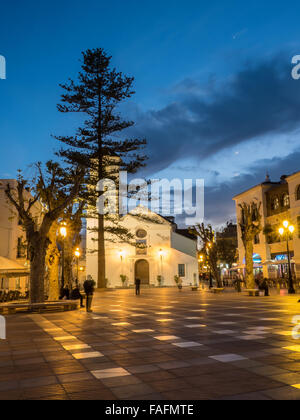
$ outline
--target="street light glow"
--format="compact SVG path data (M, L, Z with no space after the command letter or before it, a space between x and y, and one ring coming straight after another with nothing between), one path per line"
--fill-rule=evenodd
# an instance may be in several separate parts
M125 256L125 251L123 250L124 251L120 250L119 253L120 258L123 259Z
M75 251L75 255L78 259L81 255L81 254L79 249L78 247Z
M295 227L291 225L290 227L289 225L289 230L292 234L295 230Z
M164 252L161 248L159 252L160 253L158 253L161 258L164 256Z
M63 222L60 227L60 235L64 238L68 237L67 236L67 229L66 224L67 223Z
M289 223L288 221L284 221L283 224L283 225L286 229L287 227L288 229Z

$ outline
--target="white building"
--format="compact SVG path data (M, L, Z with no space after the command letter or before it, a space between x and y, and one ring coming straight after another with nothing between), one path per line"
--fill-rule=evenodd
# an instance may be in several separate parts
M288 176L282 176L280 182L273 182L267 177L266 181L249 189L234 197L238 223L241 217L241 210L238 204L254 202L262 203L261 210L263 227L269 227L273 233L266 235L262 232L255 238L254 245L254 261L256 271L263 271L265 277L277 279L287 272L288 268L287 246L286 241L279 234L279 229L282 225L283 221L287 220L296 227L293 235L290 239L289 246L292 259L292 269L300 279L300 172ZM245 263L245 253L239 223L238 225L239 266L243 267Z
M138 207L134 212L125 216L121 219L120 224L130 231L134 237L134 243L111 243L107 234L105 243L106 251L106 270L107 286L115 288L122 286L121 276L126 276L126 286L134 285L135 278L140 278L143 285L158 286L158 276L162 277L162 286L175 286L174 276L181 276L183 285L193 284L198 280L197 243L187 232L178 230L176 225L172 219L164 218L153 213L142 207ZM97 220L88 219L87 234L87 264L86 273L97 280L97 253L92 251L95 247L94 234L89 229L97 226ZM137 216L146 215L147 221Z

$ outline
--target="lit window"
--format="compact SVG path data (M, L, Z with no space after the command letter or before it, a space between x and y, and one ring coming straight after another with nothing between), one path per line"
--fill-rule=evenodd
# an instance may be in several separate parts
M289 196L288 194L284 194L282 198L282 203L283 207L289 207L290 205L290 201Z
M280 202L278 197L275 197L272 202L272 210L278 210L280 206Z
M17 249L17 258L25 258L26 256L26 246L23 242L23 238L21 237L18 238Z
M185 277L186 275L186 268L185 264L179 264L178 267L178 273L179 277Z

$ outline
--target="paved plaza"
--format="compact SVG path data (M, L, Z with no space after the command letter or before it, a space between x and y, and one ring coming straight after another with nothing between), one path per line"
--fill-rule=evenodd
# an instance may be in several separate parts
M0 399L37 399L160 400L241 399L300 399L300 340L293 339L293 317L300 315L300 304L296 296L274 296L267 298L254 298L229 292L219 295L203 292L193 292L188 289L180 293L177 289L144 289L140 297L135 297L132 290L109 291L95 294L93 314L82 311L52 314L16 315L7 316L7 340L0 340Z

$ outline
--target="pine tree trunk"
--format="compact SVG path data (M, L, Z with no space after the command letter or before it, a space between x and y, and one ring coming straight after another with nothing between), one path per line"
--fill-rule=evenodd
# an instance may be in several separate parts
M98 288L105 288L106 286L106 282L105 280L106 276L106 268L105 251L104 230L104 216L100 214L99 213L98 220Z
M31 260L30 275L30 303L43 303L45 300L44 292L45 286L44 288L45 272L45 265L47 246L46 241L40 240L35 243L34 250Z
M254 269L253 262L253 242L252 240L248 240L245 245L245 250L246 270L246 280L247 288L250 289L254 289L255 287L254 275L253 270Z

